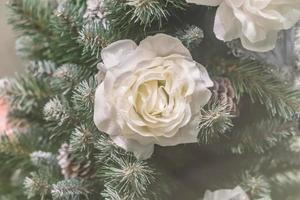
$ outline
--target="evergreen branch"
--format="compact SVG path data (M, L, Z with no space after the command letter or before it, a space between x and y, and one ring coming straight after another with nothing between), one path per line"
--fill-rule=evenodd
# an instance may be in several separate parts
M119 195L116 191L108 186L107 186L101 194L103 198L104 197L105 200L123 200L126 198L119 196Z
M249 171L245 171L247 172L243 174L242 179L242 183L241 185L242 187L247 193L252 200L272 200L271 197L271 188L269 182L268 182L266 177L262 176L254 176L250 175Z
M103 163L111 161L110 160L110 158L112 158L117 154L119 153L119 150L110 138L108 138L104 133L100 133L99 131L97 132L95 132L94 144L93 144L96 151L94 154L94 158L95 158L97 162L95 163L98 164L100 168L101 167L103 166Z
M85 24L82 29L79 33L79 38L81 42L82 42L84 46L84 51L82 52L86 53L89 52L97 58L100 59L101 55L100 54L102 49L112 42L110 31L104 27L102 23L96 20L94 21L90 21Z
M37 167L42 168L47 167L47 168L52 166L53 168L56 167L57 167L57 160L55 156L52 153L48 152L39 151L35 151L30 154L31 162Z
M33 172L33 173L30 174L30 177L26 177L24 181L24 188L28 198L32 198L38 196L40 196L42 200L46 198L48 195L50 191L51 187L51 185L49 185L46 179L42 175Z
M80 126L75 128L70 137L70 148L72 152L82 155L82 153L84 157L88 157L92 154L93 148L93 135L90 129L85 126L86 125L82 125Z
M20 145L20 141L16 138L20 138L20 135L17 134L24 134L22 133L17 133L15 132L13 133L15 138L13 138L5 134L0 137L0 152L3 153L11 155L22 156L22 157L25 156L25 157L29 155L30 151L26 145ZM23 140L22 142L24 142Z
M14 24L14 28L21 31L26 34L30 35L35 34L41 34L48 35L52 33L48 31L49 29L49 23L48 23L53 12L54 8L50 2L51 1L29 0L14 0L10 5L11 12L12 12L9 19L9 23Z
M199 122L200 122L198 127L199 129L198 140L199 138L199 143L204 144L208 144L217 139L221 136L219 135L225 134L233 125L231 119L233 116L228 112L227 105L223 105L219 103L215 102L212 102L206 109L202 109L200 116Z
M176 32L177 37L178 37L187 48L191 50L194 48L198 47L202 41L204 37L204 33L202 29L196 26L192 25L191 26L187 26L184 30L180 30Z
M33 152L37 149L45 150L49 150L49 144L47 132L42 128L32 126L34 127L19 129L13 129L9 135L3 134L5 135L1 135L0 140L0 153L8 155L13 159L18 158L24 159L29 161L30 155ZM41 140L41 137L43 137L43 140Z
M84 45L82 45L78 39L80 36L80 32L84 24L83 17L83 10L82 6L77 6L70 3L66 5L64 10L51 18L51 29L50 29L53 33L52 41L51 41L50 45L52 56L55 61L60 64L69 63L73 63L79 65L85 66L91 69L96 68L98 60L91 51L87 51ZM63 51L56 51L60 49Z
M147 195L147 188L153 183L154 179L154 171L143 161L139 161L131 156L114 156L110 161L105 164L100 172L105 182L105 186L115 190L115 192L121 196L125 197L125 199L141 199Z
M37 61L31 61L27 67L28 74L32 74L35 77L42 78L46 78L53 75L53 74L57 68L56 64L54 62L46 60L41 60Z
M265 159L265 164L264 171L269 174L272 174L280 172L283 170L292 170L299 169L300 165L300 157L299 159L300 147L299 133L297 130L297 135L290 137L286 140L285 140L274 147L267 157L266 161ZM272 163L271 165L269 164Z
M58 123L58 126L61 126L64 122L70 118L70 115L68 111L68 107L63 104L58 98L59 97L55 97L51 99L45 104L43 111L44 115L44 119L47 121L53 121Z
M10 102L12 106L11 109L20 111L26 113L32 113L35 109L39 108L40 105L44 103L49 96L53 95L53 92L48 83L46 79L37 78L31 75L27 74L28 75L22 75L8 81L8 82L2 90L3 95L7 97Z
M80 66L75 64L71 64L67 63L69 64L64 64L58 68L53 72L51 82L51 86L57 93L61 95L62 94L68 97L70 96L73 89L78 86L79 83L84 80L87 79L95 74L95 70L92 70L84 66Z
M296 128L298 124L292 121L287 122L277 119L267 119L250 125L243 127L243 130L235 130L231 133L232 137L224 138L225 145L231 149L233 153L237 153L240 154L246 152L264 153L265 152L273 147L274 147L285 139L295 135Z
M41 35L21 35L16 41L15 45L16 47L16 52L18 56L24 59L30 60L43 59L47 59L47 53L49 52L48 47L49 45L47 41L42 37L39 36Z
M106 16L109 22L110 28L114 33L120 33L123 38L127 36L134 36L134 38L139 38L139 36L143 35L146 28L153 27L153 25L157 25L158 27L162 27L162 22L166 20L170 15L172 9L183 9L186 5L185 1L177 0L166 1L164 0L138 0L120 1L115 0L111 1L107 1L106 6L108 12Z
M289 119L293 117L296 112L300 110L300 92L294 89L289 85L284 84L271 73L267 71L265 67L261 64L254 61L244 61L238 65L234 65L228 69L228 74L237 92L238 98L246 94L250 96L250 97L253 102L257 102L263 104L270 113L273 116L277 115L285 119Z
M37 59L51 60L58 64L70 63L74 63L79 65L83 65L89 68L95 68L98 61L91 52L87 52L77 39L80 37L79 32L83 24L83 13L84 7L82 2L80 3L71 1L66 5L64 10L56 15L53 14L54 8L50 5L50 1L28 0L16 0L16 3L11 4L11 13L9 22L17 29L22 31L23 34L31 36L38 44L47 44L45 48L40 48L40 51L35 53L29 51L28 53Z
M73 108L80 118L87 120L88 118L91 122L92 120L93 113L94 107L94 96L95 90L97 86L97 82L94 78L90 78L87 82L87 80L82 81L79 85L74 88L72 98Z
M75 200L88 199L88 195L90 192L86 187L84 183L78 180L74 179L70 179L68 180L64 180L57 183L52 186L52 188L51 193L54 200Z
M300 179L300 172L295 170L293 171L289 171L281 173L279 173L276 175L271 177L272 195L272 197L276 200L288 198L290 196L292 196L296 194L299 195Z

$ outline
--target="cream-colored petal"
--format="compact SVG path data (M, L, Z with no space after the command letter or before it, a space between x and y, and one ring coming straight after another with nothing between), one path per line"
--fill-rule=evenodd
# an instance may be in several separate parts
M271 32L267 34L268 36L266 39L258 42L253 43L243 36L241 38L241 42L244 47L249 50L259 52L264 52L269 51L275 48L277 39L277 31L273 32Z
M105 66L107 70L108 69L112 67L117 65L120 61L120 59L125 58L123 57L134 51L137 47L137 46L134 41L130 40L120 40L118 41L113 43L104 48L101 53L101 56Z
M174 37L164 34L157 34L153 36L149 36L145 39L141 41L138 48L145 49L146 49L156 54L156 56L161 57L165 57L173 54L177 54L191 58L191 55L188 49L184 46L180 40Z
M156 144L160 145L161 146L175 146L180 144L195 143L199 140L198 139L197 137L199 132L197 128L198 124L198 121L196 120L191 120L191 121L188 125L181 128L178 131L174 137L161 137L157 139Z
M188 4L189 3L193 3L199 5L213 6L217 6L221 4L223 0L186 0Z
M131 139L127 139L120 135L118 136L112 137L113 142L120 147L127 151L132 152L133 152L136 158L142 160L144 160L150 158L153 153L154 149L154 145L153 144L145 145L138 143L138 142Z
M102 83L96 90L95 96L94 109L95 110L93 119L95 124L99 130L104 132L110 135L114 135L118 134L121 130L117 122L118 121L118 117L117 115L118 111L113 107L113 103L109 102L109 98L107 98L104 92L104 86ZM114 121L111 120L114 119Z
M224 41L230 41L239 37L240 36L241 28L242 28L241 24L234 14L233 9L228 6L228 5L224 3L222 4L221 4L217 10L215 18L214 27L214 32L217 38Z

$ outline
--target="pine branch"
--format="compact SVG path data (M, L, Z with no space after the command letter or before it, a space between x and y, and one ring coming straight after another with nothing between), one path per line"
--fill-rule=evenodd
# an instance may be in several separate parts
M119 196L119 195L115 190L109 187L106 187L102 193L101 192L102 197L106 200L123 200L126 198Z
M64 64L56 69L53 73L51 77L51 86L57 93L58 94L63 94L65 97L69 97L71 94L73 89L82 81L86 79L88 79L96 73L96 70L92 70L89 68L84 67L86 66L80 66L75 64L71 64L67 63L69 64Z
M92 132L89 128L84 125L82 125L77 127L76 127L74 131L72 133L70 137L70 148L73 153L76 153L86 158L90 157L93 151L93 136Z
M34 53L28 52L35 59L51 60L57 64L72 63L85 66L91 69L95 69L98 61L96 57L94 57L92 53L84 50L84 46L79 43L78 39L80 36L79 32L83 24L83 12L84 8L83 3L70 1L63 11L54 15L54 8L50 5L50 1L28 0L16 0L16 3L11 4L11 13L9 22L17 29L21 31L24 35L29 35L39 44L45 44L46 48L41 48L39 52Z
M61 181L53 185L52 188L51 193L54 200L75 200L88 199L88 196L90 192L86 187L84 183L78 180L74 179L71 179L67 180Z
M58 68L56 64L54 62L46 60L40 60L38 61L31 61L27 67L26 68L28 74L32 74L35 77L42 78L46 78L52 76L57 68Z
M264 153L284 140L291 137L295 135L296 131L297 123L293 122L294 121L286 122L281 120L275 119L267 119L256 123L250 124L241 130L234 130L230 135L233 137L224 138L223 144L229 148L230 148L232 152L240 154L246 152Z
M5 135L7 134L2 135L0 139L0 152L3 153L11 155L25 156L25 157L29 155L30 151L27 145L20 145L20 141L17 138L20 138L22 133L18 133L14 132L13 134L15 134L14 136L15 138L10 138L12 137ZM22 142L23 142L25 143L26 142L22 140Z
M45 104L43 111L44 115L44 119L47 121L52 121L58 123L58 126L60 126L67 121L70 117L68 106L62 103L58 97L55 97L51 99Z
M96 164L100 166L98 167L102 167L104 162L109 162L111 157L112 158L117 154L118 156L119 152L119 148L112 142L110 138L108 138L105 134L98 131L98 132L96 131L94 135L95 137L93 142L95 143L93 144L96 151L94 154L94 158L96 159Z
M300 175L299 171L286 171L288 172L279 173L276 175L271 177L272 185L272 197L276 200L284 199L297 194L298 195L299 195L300 179Z
M278 144L268 153L264 162L263 169L264 170L266 174L270 175L281 172L282 171L292 170L296 170L300 168L300 160L299 156L300 150L299 135L299 131L297 131L295 136L290 137Z
M191 26L187 26L184 30L180 30L176 32L177 37L178 37L187 48L191 50L194 48L198 47L202 41L204 37L204 33L202 29L196 26L192 25Z
M37 173L32 173L31 172L30 177L26 177L24 181L24 186L25 192L27 195L27 196L29 199L40 195L41 199L45 199L49 194L51 187L44 176Z
M147 195L147 189L154 181L154 172L145 162L137 160L131 156L120 156L111 158L110 162L107 162L101 170L100 174L103 178L105 182L105 186L116 191L114 192L127 199L141 199Z
M34 166L38 167L39 169L43 169L43 168L47 170L48 171L52 171L56 168L58 167L57 162L56 156L49 152L39 151L35 151L30 154L31 163L32 162Z
M70 2L65 5L65 9L57 13L51 19L51 30L54 36L52 38L50 45L52 56L55 61L60 64L68 63L72 63L84 66L90 69L95 69L98 62L99 62L97 58L90 49L86 49L84 45L78 40L80 37L80 32L84 24L83 16L84 12L84 6L77 2L78 3L73 4ZM61 49L63 51L57 51L57 49Z
M84 49L83 53L92 53L93 56L94 54L96 58L100 59L101 55L100 54L102 49L112 42L112 35L110 32L110 30L105 28L104 25L99 21L96 20L92 21L88 21L83 27L79 33L79 38L83 45L84 45Z
M140 0L118 1L114 0L112 1L107 1L106 6L108 12L106 16L110 25L111 30L115 33L120 33L123 38L130 36L137 38L144 34L144 30L150 27L157 26L159 29L162 25L163 21L166 21L173 9L183 9L186 5L185 1L177 0L166 1L164 0Z
M271 116L279 116L285 119L289 119L293 117L300 109L299 107L300 103L300 92L296 90L292 89L292 87L283 83L278 79L270 72L267 71L265 67L261 64L254 61L243 61L237 65L233 65L228 68L227 72L237 92L238 97L248 94L253 102L257 102L263 104L269 112Z
M93 78L88 79L90 80L85 80L79 83L80 84L74 88L72 98L73 108L79 117L87 121L92 121L94 106L94 96L95 90L97 86L97 81Z
M11 12L12 12L9 19L9 23L14 24L14 28L18 31L22 31L22 32L27 35L40 34L48 35L52 33L48 31L49 27L49 21L54 8L50 2L50 1L28 0L15 0L10 4Z
M269 182L268 182L266 177L262 176L252 176L249 171L247 171L243 174L242 179L242 185L241 183L242 188L246 191L249 196L251 200L272 200L271 195L271 188Z
M211 103L207 108L203 109L200 115L199 124L198 129L199 127L199 133L198 137L199 139L199 143L204 144L208 144L220 138L220 134L221 135L226 133L226 131L230 130L233 125L231 119L233 116L229 113L227 109L227 104L223 105L217 102L211 102Z
M47 59L47 53L49 52L48 47L49 45L47 41L43 38L39 36L35 35L21 35L16 41L15 45L16 49L16 52L18 56L24 59L30 60L43 59Z
M28 75L21 75L13 79L10 79L7 84L4 85L5 88L2 88L3 95L7 97L10 102L12 106L11 109L26 113L32 113L34 110L39 108L46 100L49 96L53 95L53 92L49 85L47 79L43 79L37 78L31 75L27 74ZM38 115L37 113L33 114L34 115Z

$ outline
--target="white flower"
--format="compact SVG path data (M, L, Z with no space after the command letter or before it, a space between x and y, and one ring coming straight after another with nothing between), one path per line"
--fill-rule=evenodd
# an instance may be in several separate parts
M263 52L271 50L275 47L278 31L291 28L296 22L300 20L300 0L187 0L187 2L200 5L219 6L217 10L215 19L214 30L217 38L224 41L230 41L234 39L240 38L243 45L246 49L254 51Z
M230 189L225 189L214 191L215 192L207 191L205 192L204 199L202 200L249 200L249 198L242 188L239 186L238 186L232 190Z
M205 68L193 60L189 52L178 39L164 34L156 34L158 35L148 37L137 46L132 40L123 40L115 42L103 49L102 53L103 65L106 69L106 74L104 79L96 90L95 99L94 121L98 129L108 134L114 142L116 144L126 150L134 153L137 158L142 159L147 159L152 155L154 148L154 144L165 146L170 146L185 143L192 143L197 142L197 138L198 132L196 119L202 107L207 103L210 98L211 94L207 88L213 85Z

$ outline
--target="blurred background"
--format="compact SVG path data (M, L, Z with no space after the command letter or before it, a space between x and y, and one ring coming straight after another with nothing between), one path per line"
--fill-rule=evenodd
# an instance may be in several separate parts
M15 45L16 34L11 30L11 25L10 27L7 23L7 14L8 10L6 6L6 0L0 0L0 78L6 77L7 76L11 76L17 71L21 70L22 68L21 60L16 56Z

